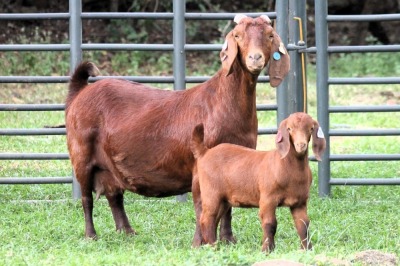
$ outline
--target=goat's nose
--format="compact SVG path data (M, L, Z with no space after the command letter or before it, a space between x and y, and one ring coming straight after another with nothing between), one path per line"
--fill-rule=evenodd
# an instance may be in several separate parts
M306 147L306 143L300 142L301 143L297 143L296 145L300 150L304 150Z
M262 55L259 53L257 53L249 56L250 58L251 59L255 61L257 61L262 58Z

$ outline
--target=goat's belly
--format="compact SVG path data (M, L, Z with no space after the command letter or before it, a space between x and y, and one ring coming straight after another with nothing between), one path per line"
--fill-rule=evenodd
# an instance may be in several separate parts
M305 204L307 201L307 197L306 197L302 195L297 197L295 196L288 196L283 199L280 203L279 206L290 207L292 207Z
M166 197L175 195L179 195L191 191L191 178L172 178L166 177L161 179L156 177L134 176L135 177L129 176L124 178L124 180L127 185L127 189L132 192L145 196L150 197Z
M258 207L259 205L259 200L254 198L255 199L253 199L249 197L240 197L232 196L228 201L230 205L231 205L234 207L251 208Z

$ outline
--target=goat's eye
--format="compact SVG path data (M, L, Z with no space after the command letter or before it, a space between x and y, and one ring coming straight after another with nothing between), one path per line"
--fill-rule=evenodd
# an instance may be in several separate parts
M237 34L236 34L233 36L237 39L239 39L241 37Z
M290 126L288 129L287 127L288 132L292 131L291 130Z
M312 127L311 130L312 133L314 131L314 127Z
M269 40L272 41L274 37L274 35L272 33L269 37Z

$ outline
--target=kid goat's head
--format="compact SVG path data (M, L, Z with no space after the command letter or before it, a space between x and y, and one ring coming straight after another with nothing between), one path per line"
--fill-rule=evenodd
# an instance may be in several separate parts
M234 20L237 24L233 30L228 33L220 55L222 66L227 75L232 74L234 61L238 59L242 67L252 74L258 76L263 68L269 63L269 68L270 84L274 87L278 86L289 71L290 63L290 58L279 36L272 27L271 22L268 16L263 15L254 19L240 14L235 16Z
M326 147L326 142L321 128L320 127L318 122L313 119L308 114L299 112L292 114L286 119L281 122L276 137L276 144L277 148L280 153L282 158L286 157L290 150L292 145L297 156L308 156L308 144L312 135L313 143L313 147L312 145L313 152L317 160L321 162L321 157Z

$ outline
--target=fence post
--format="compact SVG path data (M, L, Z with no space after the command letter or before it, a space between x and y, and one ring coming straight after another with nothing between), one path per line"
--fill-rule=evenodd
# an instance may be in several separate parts
M81 48L82 40L82 18L81 20L82 7L81 0L69 0L69 16L70 14L69 22L70 44L70 73L72 74L75 69L82 59L82 52ZM73 199L77 199L81 198L81 193L80 186L76 179L75 175L73 172L72 193Z
M325 197L330 195L330 163L329 159L330 151L329 124L329 87L328 80L329 76L328 71L328 30L327 21L328 9L327 0L315 0L315 25L317 56L316 64L317 74L317 106L318 120L323 131L326 137L326 150L322 158L322 162L318 162L318 187L320 197Z
M288 114L296 112L308 111L304 108L306 101L305 97L307 94L303 85L303 81L302 56L305 58L298 50L289 51L290 57L290 70L287 77L288 81L288 93L287 97ZM300 38L300 33L299 24L301 20L301 27L303 31L303 39L306 33L306 11L305 6L306 4L304 0L289 0L289 7L288 18L289 30L288 42L294 45L298 45ZM300 21L296 19L294 19L299 17ZM304 69L305 67L305 61L304 63Z
M185 50L186 39L185 32L185 0L173 0L173 12L174 16L173 21L173 43L174 47L173 52L173 66L174 86L174 90L184 90L186 86L185 83L185 76L186 70L185 65L186 61ZM183 194L176 197L178 201L183 202L187 201L187 194Z
M276 24L276 29L283 43L287 46L288 36L288 12L289 4L288 0L280 0L276 2L276 11L277 15ZM288 105L287 103L288 99L288 78L285 78L282 82L277 89L277 106L278 104L277 113L277 117L278 127L280 122L286 118L289 114Z

